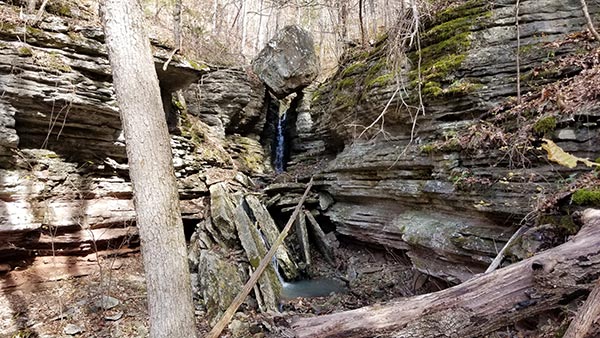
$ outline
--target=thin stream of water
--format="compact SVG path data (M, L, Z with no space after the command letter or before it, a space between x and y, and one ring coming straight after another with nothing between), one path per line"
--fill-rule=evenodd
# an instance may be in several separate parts
M282 173L285 169L285 139L286 117L286 113L283 113L280 117L277 126L276 144L275 153L275 159L274 164L276 173Z

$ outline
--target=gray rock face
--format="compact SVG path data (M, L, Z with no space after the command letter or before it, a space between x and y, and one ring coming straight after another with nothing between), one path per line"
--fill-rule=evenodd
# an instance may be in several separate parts
M465 151L456 148L430 152L433 143L456 137L485 117L488 110L516 94L516 71L515 64L516 30L514 26L514 0L503 0L490 7L474 1L446 13L423 32L423 70L430 79L424 86L425 115L418 116L414 138L411 142L412 115L400 102L418 102L415 95L398 93L393 70L386 69L385 43L373 47L366 58L350 52L337 74L308 97L298 117L297 134L290 163L304 164L306 160L330 155L335 157L321 173L317 184L336 200L325 213L336 224L338 232L364 241L406 250L419 270L453 282L463 281L482 271L516 228L516 224L535 207L544 194L553 192L569 175L584 174L590 170L581 166L573 170L548 163L542 153L529 154L527 166L512 164L501 149ZM549 59L576 53L576 43L551 44L586 28L578 0L521 1L520 37L522 46L521 75L529 80L522 82L524 92L549 82L552 78L531 76L533 70ZM600 156L596 145L600 142L596 102L559 121L557 129L551 136L564 150L580 157L594 159ZM461 39L459 34L442 35L446 20L456 24L466 12L470 12L462 45L447 46ZM384 124L378 123L359 140L362 128L349 126L369 126L389 103ZM443 74L436 73L436 64L444 67L449 57L463 60ZM415 77L408 64L401 75L407 84ZM598 4L590 4L590 12L600 12ZM434 52L442 47L447 48L439 56Z
M254 72L271 90L278 98L282 98L307 86L315 79L319 71L319 64L315 51L312 36L306 31L296 26L287 26L280 30L276 35L258 55L252 62Z
M89 159L107 156L117 159L125 160L125 148L121 138L121 124L111 81L112 77L103 35L101 28L74 25L59 17L49 17L40 23L38 28L8 24L0 26L0 40L2 44L0 55L0 68L8 70L0 72L0 90L3 94L2 100L17 110L13 117L17 126L8 127L5 123L4 128L15 129L20 139L20 148L46 148L66 156ZM196 69L186 60L178 58L172 61L165 72L161 69L168 56L169 50L155 45L155 63L163 91L171 92L198 80L207 72L207 68ZM1 113L0 126L3 124L5 113ZM23 36L27 36L27 43L20 42Z
M265 239L271 247L275 243L280 234L279 230L268 211L256 196L252 195L247 195L245 199L253 216L265 237ZM282 243L276 253L276 258L281 269L287 280L295 280L298 276L298 268L289 251L285 243Z
M263 85L256 77L252 77L243 69L228 69L216 71L205 76L201 82L192 85L184 91L184 97L190 113L200 118L203 122L212 127L222 138L227 134L253 135L256 137L261 134L265 119L264 103L265 99L265 89Z
M199 289L209 316L216 321L232 302L243 286L242 277L236 263L230 261L220 253L207 250L201 252L199 263Z
M236 243L238 236L236 232L236 226L234 220L236 205L232 200L231 202L230 194L227 190L227 183L218 183L210 186L211 212L211 217L214 225L217 231L214 236L218 243L226 243L232 246Z
M245 187L231 181L215 183L210 186L211 215L212 223L208 220L200 224L192 237L192 244L188 253L188 258L193 270L198 270L198 290L211 319L218 319L218 315L228 307L243 285L241 278L246 281L247 275L256 269L268 250L269 237L277 236L279 233L267 210L255 196L249 195L245 196ZM273 265L269 265L261 276L254 290L254 298L259 309L263 311L277 311L282 287L281 282ZM283 266L294 273L295 278L298 274L296 264L282 246L279 254L284 254ZM270 231L265 231L267 225L271 226ZM264 232L259 231L259 223Z
M84 332L85 330L80 326L75 324L71 324L71 323L65 326L63 330L64 333L71 336L77 335Z
M253 272L259 265L261 260L266 254L268 250L255 224L250 219L246 212L241 204L235 209L235 224L238 231L239 239L249 261ZM258 301L262 311L278 311L278 300L282 287L273 266L269 264L259 279L258 284L260 291L260 297L262 302Z
M16 111L11 105L1 102L0 103L0 157L13 155L12 154L11 150L18 148L19 138L15 129L15 123L14 116Z

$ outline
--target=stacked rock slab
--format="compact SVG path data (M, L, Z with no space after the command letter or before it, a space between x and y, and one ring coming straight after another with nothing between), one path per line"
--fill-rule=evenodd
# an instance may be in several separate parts
M8 20L0 25L0 177L0 259L12 268L29 266L35 257L49 255L87 255L98 249L138 246L134 206L120 121L102 29L94 24L46 14L43 19L34 26ZM193 87L210 97L219 95L210 91L232 86L230 94L240 91L239 112L227 111L231 95L210 108L227 128L226 132L201 120L208 114L183 114L180 135L172 135L171 141L175 173L178 178L182 215L185 225L190 226L207 219L206 212L210 205L210 186L224 177L235 180L241 170L250 175L264 172L264 157L257 132L264 120L263 104L264 88L238 68L214 76L213 87ZM176 55L164 71L163 67L172 50L152 40L155 63L162 91L169 93L199 80L214 70ZM7 5L2 9L18 18L20 8ZM185 111L185 101L174 100L173 109ZM191 100L190 111L199 102ZM241 120L247 121L238 128L234 126ZM165 101L171 105L170 95Z
M279 231L265 207L255 195L247 194L249 187L238 181L226 180L210 185L211 217L202 222L193 236L189 257L193 272L197 272L198 287L197 291L207 309L209 316L215 320L227 309L250 275L258 266L270 247L279 235ZM286 246L281 245L276 256L278 264L269 265L259 279L254 291L254 299L261 311L278 311L279 299L282 287L281 278L276 267L281 266L285 276L295 279L298 275L298 269Z

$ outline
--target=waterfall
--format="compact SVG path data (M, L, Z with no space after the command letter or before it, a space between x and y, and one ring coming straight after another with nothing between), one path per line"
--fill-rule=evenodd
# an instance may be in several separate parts
M285 111L280 117L277 126L277 132L275 146L275 159L274 164L276 173L280 173L284 171L285 167L285 139L286 117Z

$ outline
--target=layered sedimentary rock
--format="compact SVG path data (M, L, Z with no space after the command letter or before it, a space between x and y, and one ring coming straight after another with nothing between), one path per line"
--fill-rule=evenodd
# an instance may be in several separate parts
M83 255L94 251L138 244L134 207L118 110L111 81L111 73L101 28L94 25L86 26L67 18L48 15L33 27L18 20L18 8L7 6L3 10L15 14L0 25L0 208L0 260L9 263L11 268L28 263L22 259L43 255ZM239 172L260 173L265 171L263 153L257 134L266 117L262 109L264 92L263 86L240 69L208 76L213 70L204 65L175 56L163 71L171 50L153 40L153 50L166 113L181 121L177 135L172 135L173 160L178 180L184 222L189 229L205 218L210 205L209 193L211 185L224 181L249 180ZM200 114L195 114L195 106L187 110L183 101L171 98L171 92L187 87L206 75L212 79L206 86L195 86L185 93L192 95L199 90L213 103ZM209 116L216 116L227 129L211 127ZM229 96L217 91L223 88L230 88ZM232 93L238 94L238 100L232 100Z
M354 49L347 52L339 70L330 80L315 90L305 103L310 106L298 115L298 137L294 140L292 161L300 169L304 160L326 155L336 156L318 176L319 187L333 196L335 203L326 212L341 234L364 241L406 250L419 270L452 282L464 281L474 274L483 271L521 222L551 194L567 186L566 177L574 180L589 173L590 169L582 165L571 169L549 162L544 151L536 150L544 137L554 140L563 150L580 157L596 159L600 154L594 145L600 142L598 105L591 102L574 109L561 107L560 92L548 91L553 96L547 102L517 113L507 113L499 104L517 94L515 0L498 1L469 1L441 12L430 21L422 35L420 53L413 49L406 50L406 58L390 56L389 45L398 42L393 34L368 49ZM560 65L561 57L584 52L587 44L573 35L585 29L585 21L578 0L520 1L520 73L523 92L540 90L541 86L563 78L586 76L584 68L593 67L594 63ZM600 9L592 3L590 9L594 16ZM419 87L423 104L420 110ZM569 200L569 193L560 196Z
M265 121L264 116L265 86L247 69L240 68L219 70L206 75L200 83L193 84L184 91L184 97L189 109L189 113L198 117L221 135L238 133L244 135L252 134L256 136L261 134Z

